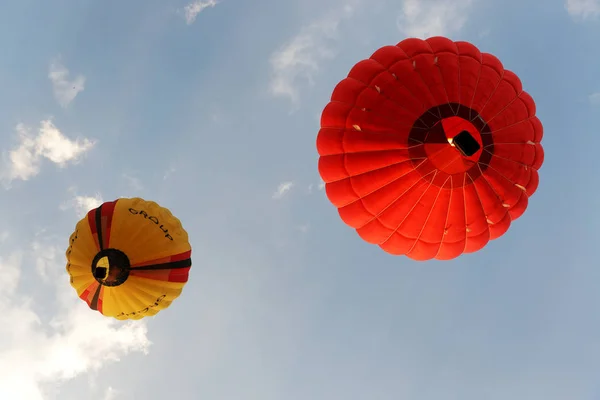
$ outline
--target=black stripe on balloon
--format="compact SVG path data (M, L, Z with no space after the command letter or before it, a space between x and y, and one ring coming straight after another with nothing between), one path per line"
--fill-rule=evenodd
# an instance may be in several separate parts
M96 209L95 214L95 218L96 228L99 246L100 252L104 249L103 237L102 226L102 205Z
M90 308L97 311L100 292L102 287L102 285L98 285L98 286L90 304Z
M191 267L191 258L188 259L172 262L157 264L143 266L137 267L131 267L131 271L152 270L176 269L186 268Z

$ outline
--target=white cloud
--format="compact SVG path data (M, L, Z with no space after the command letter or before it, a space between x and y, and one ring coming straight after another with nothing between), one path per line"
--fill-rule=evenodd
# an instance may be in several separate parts
M472 4L474 0L404 0L402 10L396 22L399 30L406 35L412 37L426 38L432 36L441 35L445 36L458 31L463 27L467 20L468 9Z
M568 13L572 16L585 18L592 17L596 17L600 16L600 0L566 0L565 7Z
M118 391L109 386L107 389L103 398L103 400L115 400L117 397Z
M135 191L138 191L143 189L143 185L140 179L132 175L126 173L122 173L122 178L126 180L131 189Z
M311 194L312 194L314 190L315 184L312 183L308 185L308 193ZM319 184L317 185L317 189L319 190L323 190L325 186L325 183L321 180Z
M299 226L298 224L297 229L304 234L308 233L308 232L310 228L310 224L308 223L300 225Z
M590 95L589 96L589 100L592 105L600 105L600 92L597 92Z
M200 13L207 8L214 7L219 3L215 0L209 0L205 1L197 0L185 6L183 10L185 19L187 24L190 25L194 23L199 13Z
M54 246L50 246L38 241L34 241L31 246L31 249L37 256L35 260L35 265L36 271L45 282L49 282L56 272L53 268L56 266L56 258L62 256L64 252Z
M93 196L88 196L76 195L71 199L60 206L60 210L75 209L76 215L80 218L84 217L90 210L96 208L104 202L101 195L98 193Z
M74 100L78 93L84 90L85 86L85 77L82 75L77 75L73 80L69 80L70 72L63 64L60 56L52 60L49 66L49 70L48 77L52 82L55 98L62 107L66 107Z
M165 173L163 176L163 180L167 180L171 175L177 171L177 169L173 166L171 166Z
M21 265L24 261L23 252L14 252L6 258L0 256L0 277L3 285L0 294L0 399L46 400L51 390L54 394L61 384L80 375L99 370L108 363L118 361L130 352L147 353L150 343L146 336L147 330L144 321L121 323L91 310L68 285L64 286L65 275L62 257L65 249L55 248L50 252L48 247L43 246L34 250L32 262L42 257L43 262L53 265L48 270L53 274L56 285L51 289L57 292L57 311L50 320L36 312L33 299L20 293L19 289ZM44 308L51 306L44 303Z
M341 11L337 10L320 20L302 28L299 34L294 37L279 50L273 53L270 59L272 71L272 77L269 88L272 95L289 98L296 107L299 100L299 94L297 86L299 80L305 80L312 85L314 74L318 72L322 61L332 59L335 55L335 50L327 43L337 38L339 24L345 19L353 15L354 11L353 7L347 5Z
M272 196L273 199L280 199L289 191L290 191L294 184L290 181L286 182L284 182L279 185L277 190Z
M51 120L43 120L40 125L37 136L31 135L30 130L23 124L17 125L16 130L20 139L20 146L8 152L8 170L3 173L3 177L9 181L17 179L27 180L36 175L40 172L41 159L46 158L61 167L65 167L70 162L77 162L82 155L93 147L95 143L87 138L72 140L68 138L53 124Z
M21 140L20 146L9 153L10 162L11 162L9 175L11 180L16 179L26 180L38 174L40 169L39 165L42 157L47 159L63 167L69 162L77 162L80 156L92 148L95 143L87 138L72 140L68 138L49 120L43 120L40 125L37 136L33 137L31 136L28 128L22 124L17 125L16 129Z

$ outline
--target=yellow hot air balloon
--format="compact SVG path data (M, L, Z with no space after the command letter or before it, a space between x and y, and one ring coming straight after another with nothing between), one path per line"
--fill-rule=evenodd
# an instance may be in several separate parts
M111 202L106 202L91 211L77 223L76 228L70 238L70 244L66 253L67 261L66 268L70 276L70 282L80 298L86 302L90 308L110 317L122 320L129 319L139 319L157 314L161 310L168 307L174 299L178 297L187 281L191 263L191 246L188 240L188 235L177 218L167 209L154 202L138 198L121 198Z

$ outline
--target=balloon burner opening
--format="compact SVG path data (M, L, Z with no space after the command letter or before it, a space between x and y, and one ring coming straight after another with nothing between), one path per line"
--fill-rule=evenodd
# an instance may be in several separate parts
M480 150L481 146L473 136L467 131L463 130L455 136L450 140L449 139L450 144L457 148L463 156L468 157L473 155Z
M123 284L128 278L130 271L130 263L128 258L122 251L115 249L104 249L95 256L92 265L92 273L95 279L101 284L105 286L117 286Z

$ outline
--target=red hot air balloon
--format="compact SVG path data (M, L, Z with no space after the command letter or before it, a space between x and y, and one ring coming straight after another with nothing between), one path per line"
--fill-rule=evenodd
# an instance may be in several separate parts
M482 53L472 44L441 37L432 37L425 40L409 38L394 46L383 46L369 58L356 64L334 90L330 101L323 111L317 141L320 175L324 181L328 198L336 206L343 221L355 229L361 238L380 247L388 253L407 256L415 260L450 259L480 250L491 240L499 237L507 231L512 221L521 216L527 208L529 197L536 191L539 181L538 170L543 163L544 153L540 142L544 133L532 97L523 90L519 78L491 54Z

